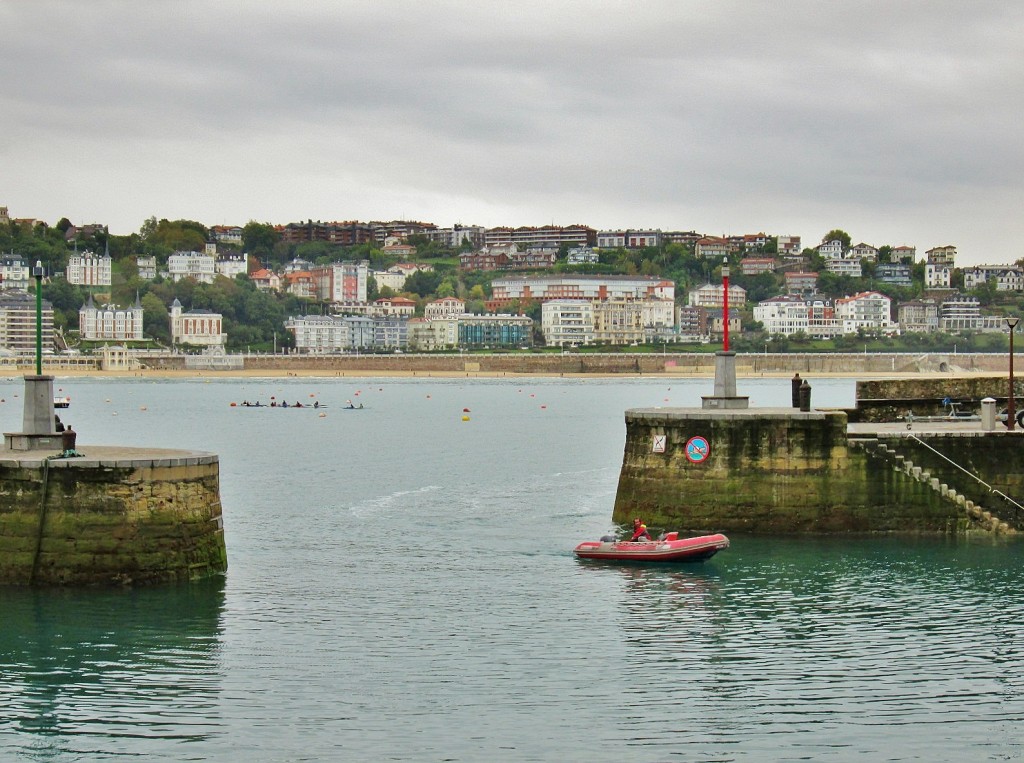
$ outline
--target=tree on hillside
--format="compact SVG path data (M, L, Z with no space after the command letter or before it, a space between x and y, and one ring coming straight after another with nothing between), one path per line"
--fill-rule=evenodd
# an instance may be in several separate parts
M161 342L170 344L169 310L156 294L149 293L141 298L141 304L143 308L143 323L146 334Z
M243 248L246 252L264 262L270 260L274 251L274 247L279 239L279 235L272 225L268 223L260 223L251 220L243 227L242 235Z
M407 278L403 287L403 291L414 293L422 297L425 297L434 293L440 284L442 277L441 273L434 271L416 271Z
M840 229L834 229L825 234L822 240L822 244L832 240L840 240L844 250L849 249L851 245L851 238L848 233Z

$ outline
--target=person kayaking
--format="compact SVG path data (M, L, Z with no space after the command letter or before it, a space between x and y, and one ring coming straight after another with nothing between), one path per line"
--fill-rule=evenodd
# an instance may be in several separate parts
M633 522L633 533L630 539L631 542L635 542L645 540L651 542L652 538L647 529L646 525L642 523L639 518L635 518Z

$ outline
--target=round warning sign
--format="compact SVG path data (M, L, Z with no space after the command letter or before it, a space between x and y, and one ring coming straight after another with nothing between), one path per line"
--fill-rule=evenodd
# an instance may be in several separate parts
M710 453L710 447L707 439L702 436L694 436L688 440L685 446L685 454L687 459L694 463L700 463L706 460Z

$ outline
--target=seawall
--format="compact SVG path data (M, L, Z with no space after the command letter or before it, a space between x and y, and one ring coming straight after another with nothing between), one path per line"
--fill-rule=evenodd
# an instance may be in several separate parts
M243 371L321 373L325 375L352 374L502 374L576 375L629 374L713 375L715 353L538 353L504 354L417 354L413 353L378 355L353 354L335 355L241 355ZM903 375L925 373L938 374L1006 372L1008 356L1001 354L896 353L737 353L736 368L739 376L756 376L761 374L844 375ZM191 356L188 367L183 354L145 358L146 369L169 371L202 370L199 356ZM232 372L210 365L209 371Z
M99 585L149 583L197 578L225 571L227 566L219 488L219 458L214 454L186 451L91 446L81 448L87 455L79 458L56 458L40 452L0 451L0 585Z
M650 526L694 533L713 531L768 534L904 532L958 534L973 531L1008 533L1024 530L1024 517L1011 505L992 496L991 486L1015 497L1024 489L1024 433L978 431L978 423L959 431L907 431L903 425L861 425L851 433L846 412L781 409L748 409L732 411L669 408L627 410L625 448L612 519L623 524L640 515ZM946 463L936 451L964 466L990 487L983 487L957 467Z

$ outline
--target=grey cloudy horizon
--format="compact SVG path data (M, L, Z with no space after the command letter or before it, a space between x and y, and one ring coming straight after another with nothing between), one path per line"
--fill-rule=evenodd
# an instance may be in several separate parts
M16 217L107 223L116 235L137 231L147 217L196 219L208 225L313 220L425 220L441 225L568 225L693 230L714 235L756 233L800 235L808 246L837 226L870 245L957 246L962 263L1009 262L1023 257L1024 152L1018 135L1024 116L1024 7L1014 3L867 2L524 2L510 5L470 2L170 2L0 0L0 63L6 76L0 95L0 203Z

